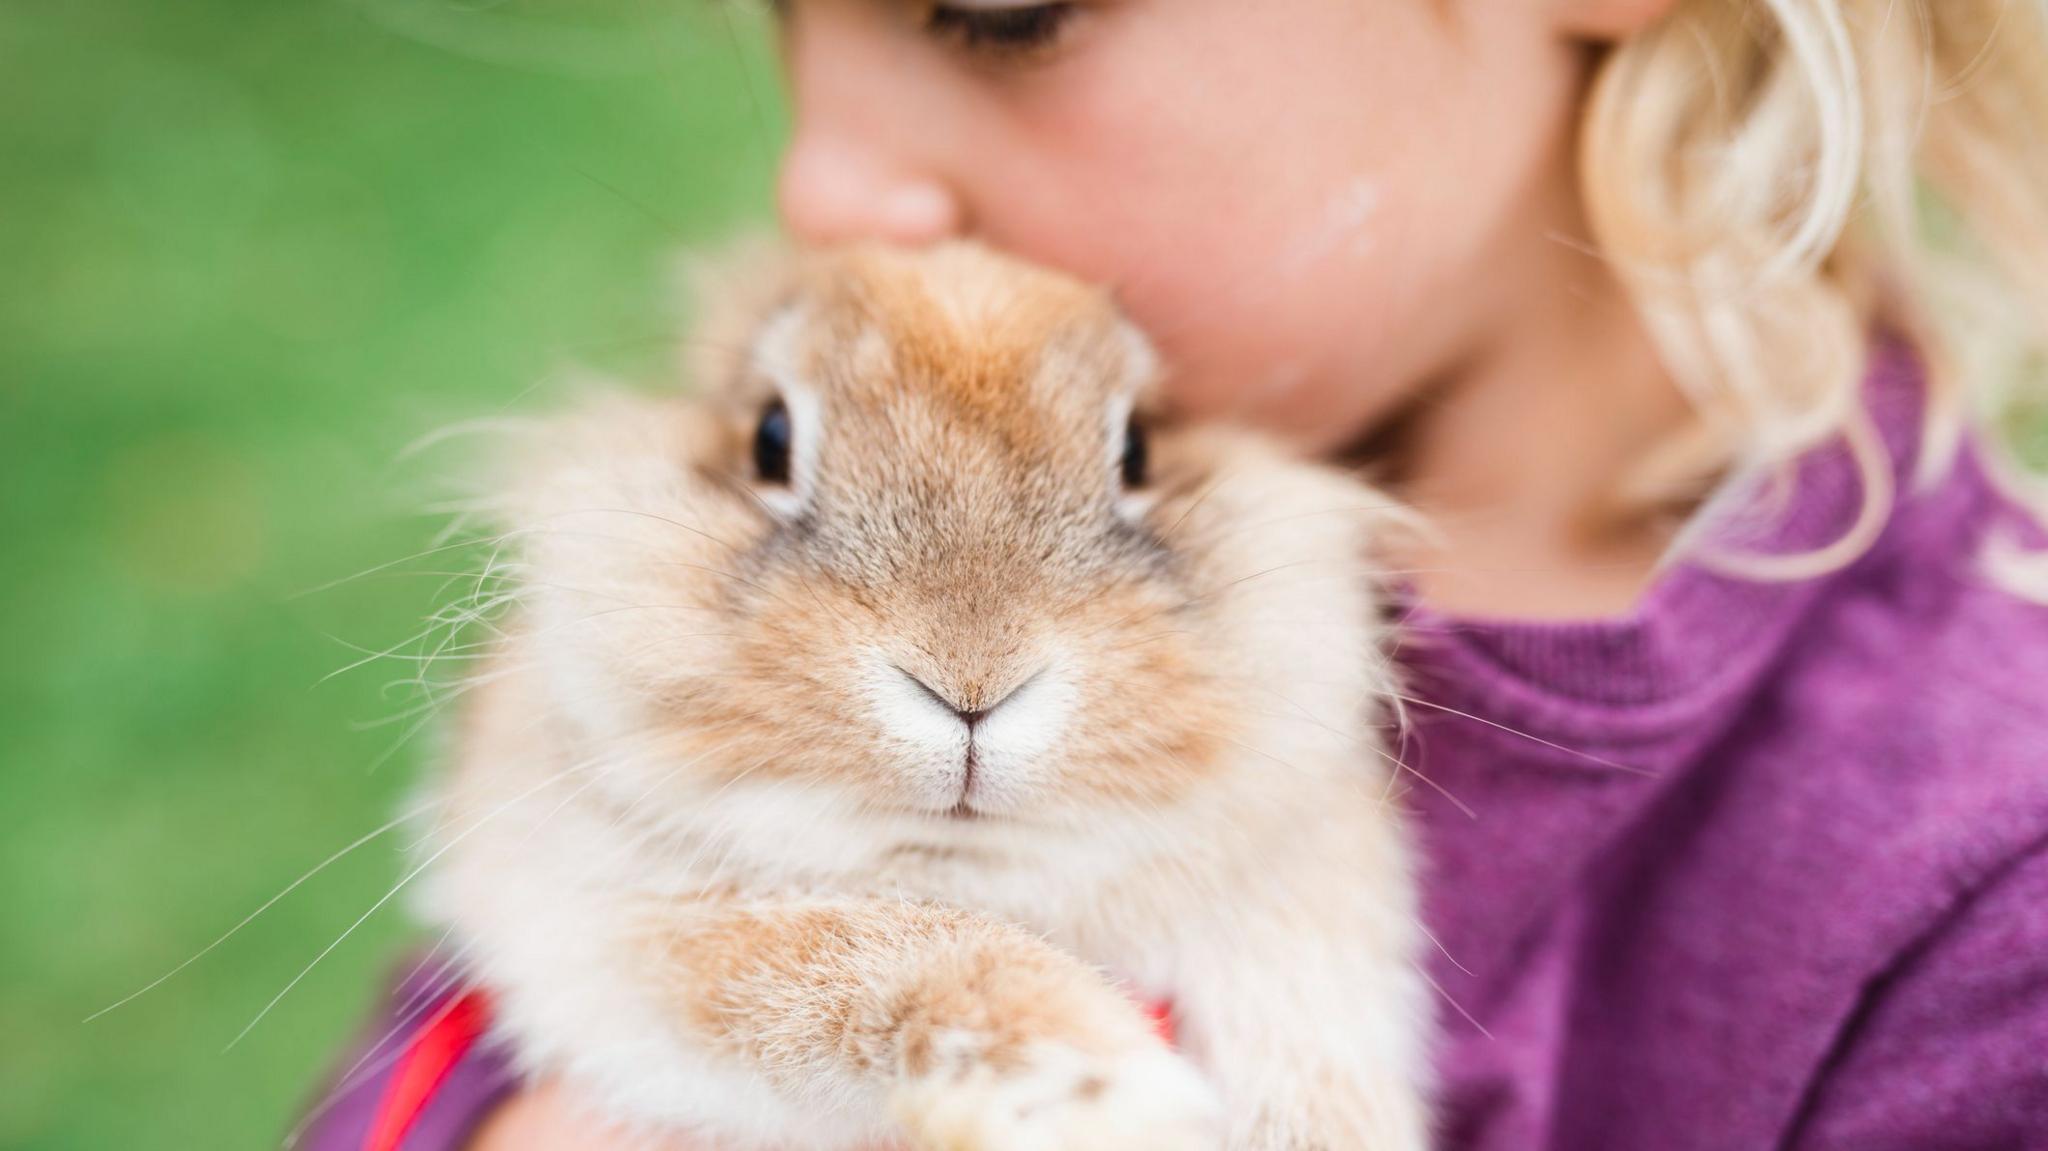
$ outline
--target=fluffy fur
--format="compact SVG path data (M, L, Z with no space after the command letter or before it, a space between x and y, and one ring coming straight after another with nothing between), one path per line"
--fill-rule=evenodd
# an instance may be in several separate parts
M1125 491L1118 475L1128 413L1148 411L1153 358L1103 294L965 244L913 254L870 248L789 258L706 330L703 397L610 398L561 417L513 469L503 525L518 551L522 603L464 721L427 852L430 913L453 927L530 1069L572 1076L620 1117L741 1147L845 1148L894 1137L948 1149L1423 1148L1426 1019L1408 863L1378 733L1388 673L1368 557L1389 521L1386 500L1335 471L1298 462L1246 434L1156 426L1149 482ZM779 397L794 418L791 483L755 476L750 445L764 408ZM1170 996L1181 1042L1169 1052L1132 998Z

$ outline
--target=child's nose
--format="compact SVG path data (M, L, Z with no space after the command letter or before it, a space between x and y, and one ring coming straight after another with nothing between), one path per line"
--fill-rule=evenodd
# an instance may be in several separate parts
M948 154L940 126L952 102L915 39L905 40L901 15L868 0L807 0L785 4L783 54L794 125L779 176L778 201L784 227L796 239L818 243L871 239L910 244L925 243L960 233L968 223L960 191L945 178Z
M927 243L959 233L965 224L959 198L941 179L917 171L877 149L826 130L805 128L801 123L782 160L777 200L784 227L792 237L817 244L872 238L907 244Z

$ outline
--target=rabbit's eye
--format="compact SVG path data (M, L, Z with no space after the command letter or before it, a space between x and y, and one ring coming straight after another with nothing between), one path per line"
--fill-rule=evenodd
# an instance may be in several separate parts
M753 444L754 465L758 476L764 482L782 484L789 483L793 433L789 413L785 404L779 398L770 402L763 412L755 432Z
M1149 477L1149 452L1146 431L1135 416L1127 423L1120 465L1123 485L1128 489L1144 487Z

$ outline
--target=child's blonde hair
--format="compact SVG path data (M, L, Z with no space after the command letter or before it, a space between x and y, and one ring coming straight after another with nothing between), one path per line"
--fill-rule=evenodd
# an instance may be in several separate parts
M1740 570L1760 578L1797 578L1846 564L1881 531L1893 501L1892 466L1862 406L1860 386L1873 327L1886 326L1910 340L1927 366L1931 392L1916 480L1927 483L1947 471L1970 428L1979 428L1989 460L2004 459L1999 428L2019 388L2037 386L2048 332L2048 26L2040 0L1682 0L1664 20L1613 50L1601 64L1583 127L1581 173L1595 243L1622 275L1670 368L1702 413L1696 428L1644 471L1644 498L1696 492L1710 475L1779 467L1820 442L1840 436L1857 455L1865 481L1864 515L1836 544L1803 556L1742 556ZM2048 596L2048 564L2008 549L1999 572L2011 586ZM2010 486L2023 485L2016 468L2001 468Z

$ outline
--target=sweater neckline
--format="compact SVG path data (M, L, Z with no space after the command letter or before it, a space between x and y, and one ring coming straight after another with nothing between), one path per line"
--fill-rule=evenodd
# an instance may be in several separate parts
M1402 588L1396 604L1404 613L1402 662L1430 705L1483 713L1486 720L1588 755L1619 758L1646 752L1742 698L1772 664L1822 590L1883 551L1906 505L1918 501L1907 480L1917 451L1926 388L1918 362L1906 344L1885 338L1874 344L1863 387L1864 403L1893 463L1898 497L1884 535L1861 559L1833 573L1797 581L1764 581L1725 574L1697 562L1679 560L1661 571L1631 609L1617 616L1584 620L1534 621L1462 616L1433 609ZM1809 452L1791 468L1791 483L1768 498L1710 500L1699 535L1710 540L1740 535L1745 549L1766 554L1793 554L1839 539L1862 507L1863 486L1850 451L1837 442Z

